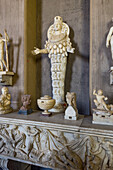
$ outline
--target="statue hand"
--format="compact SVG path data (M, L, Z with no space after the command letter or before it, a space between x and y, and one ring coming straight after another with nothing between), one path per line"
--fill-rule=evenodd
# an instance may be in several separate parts
M70 52L73 53L74 53L75 49L76 48L71 48Z
M107 49L109 46L109 42L107 40L106 45Z
M108 100L107 96L106 98L105 96L104 100Z
M70 48L72 47L68 46L67 49L68 52L73 53L74 53L75 48Z
M94 88L93 93L94 96L96 92L96 91Z
M35 47L33 48L36 49L31 51L33 55L36 55L40 53L40 49L39 49Z

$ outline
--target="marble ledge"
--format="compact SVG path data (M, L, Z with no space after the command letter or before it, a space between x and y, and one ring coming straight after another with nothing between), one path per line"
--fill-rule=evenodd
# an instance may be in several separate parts
M79 119L77 121L73 120L65 120L64 117L64 113L53 113L51 117L46 117L41 115L41 111L36 111L31 114L27 115L22 115L18 114L18 112L9 113L9 114L0 115L0 124L10 124L23 125L34 126L38 126L47 129L58 130L68 132L76 132L76 133L88 135L88 134L94 136L99 136L103 135L107 137L112 137L113 139L113 126L106 125L102 125L92 124L92 116L86 116L80 115Z

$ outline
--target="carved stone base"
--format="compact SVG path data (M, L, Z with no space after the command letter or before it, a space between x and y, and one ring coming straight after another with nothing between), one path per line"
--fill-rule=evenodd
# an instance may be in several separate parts
M97 124L113 125L113 112L112 114L113 110L112 112L105 111L94 109L93 108L94 113L93 111L93 119L92 123Z
M2 170L10 170L7 168L8 160L9 159L0 158L0 168L2 168Z
M3 85L12 85L13 83L13 79L14 73L9 71L0 71L0 84Z
M27 115L32 113L33 112L32 109L27 109L29 110L19 110L18 114L22 114Z
M10 107L9 109L5 109L4 107L4 110L0 110L0 114L5 114L10 113L14 110Z
M78 115L78 111L77 113L74 108L72 106L68 106L66 110L65 109L65 114L64 118L66 119L73 120L77 120Z
M0 156L4 158L5 157L12 160L16 160L22 162L41 166L58 170L80 170L84 169L91 170L113 170L113 127L107 126L95 125L91 123L91 116L89 120L88 116L81 120L73 121L64 120L63 114L60 115L59 113L55 115L53 114L50 118L46 117L40 116L40 112L34 113L28 116L20 115L15 112L15 113L4 115L0 115ZM8 166L2 165L0 166L4 168ZM2 170L7 170L6 168ZM58 123L55 121L58 120ZM53 121L51 122L51 118Z
M49 112L57 112L55 113L59 112L57 113L63 113L64 112L66 107L66 103L64 102L60 103L55 104L53 108L49 110L51 111Z

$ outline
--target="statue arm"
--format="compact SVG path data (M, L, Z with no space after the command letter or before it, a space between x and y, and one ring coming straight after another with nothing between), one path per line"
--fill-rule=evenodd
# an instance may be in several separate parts
M74 53L75 48L72 48L72 43L70 42L70 38L68 38L67 41L67 52Z
M67 48L67 52L74 53L75 48L73 48L69 46Z
M11 97L10 93L9 95L8 93L6 97L8 101L9 100L10 102Z
M33 55L38 55L36 54L44 53L44 54L48 53L48 50L46 49L41 49L34 47L34 50L31 51Z
M1 40L5 42L6 40L7 39L3 39Z
M97 95L95 88L93 91L93 95Z
M106 47L108 48L110 40L111 40L111 37L113 33L113 28L112 26L108 34L106 41Z

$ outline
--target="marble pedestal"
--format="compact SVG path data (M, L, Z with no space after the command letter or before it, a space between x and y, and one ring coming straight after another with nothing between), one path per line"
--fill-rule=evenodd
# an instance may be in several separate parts
M104 111L96 109L93 109L93 119L92 123L97 124L109 125L113 125L113 111L109 111L108 113L108 111Z
M26 163L59 170L69 169L76 170L89 169L87 170L97 169L108 170L112 170L113 168L113 126L98 125L92 124L92 116L85 116L87 117L80 116L77 121L74 120L70 121L64 119L64 113L55 113L50 117L44 117L39 114L42 112L35 112L29 115L20 115L16 112L11 114L0 115L0 158L7 160L14 160ZM0 163L0 167L3 167L3 164Z

